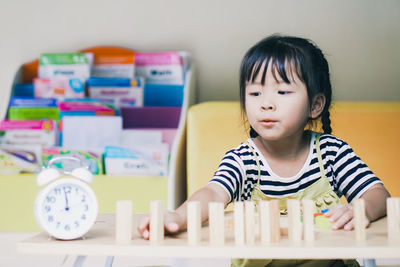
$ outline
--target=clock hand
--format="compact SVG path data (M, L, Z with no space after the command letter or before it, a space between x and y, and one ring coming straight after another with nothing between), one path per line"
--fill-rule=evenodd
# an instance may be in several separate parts
M68 199L67 194L65 190L65 187L63 188L64 192L66 205L65 210L68 211L69 210Z

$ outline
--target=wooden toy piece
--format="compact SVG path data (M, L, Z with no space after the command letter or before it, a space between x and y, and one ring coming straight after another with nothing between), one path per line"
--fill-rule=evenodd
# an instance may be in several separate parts
M252 201L245 201L245 230L246 244L249 245L254 245L255 243L255 203Z
M302 200L303 210L303 225L304 237L304 241L310 243L314 241L314 215L315 205L313 200L309 199L304 199Z
M288 236L290 241L294 243L297 243L301 241L302 235L301 215L300 212L300 201L296 199L290 199L287 201L288 217Z
M366 220L365 207L365 203L364 199L360 198L354 200L353 204L354 218L354 228L356 237L356 241L361 242L366 240Z
M268 201L260 201L259 204L260 227L260 239L261 245L267 245L271 243L271 224L270 220L271 214L270 202Z
M271 242L279 242L280 240L281 235L280 230L280 215L279 200L270 200L270 216L269 214L270 224Z
M243 202L239 201L240 202L234 202L234 233L235 243L237 246L241 246L245 244L245 230L244 211L244 206Z
M224 245L225 241L224 224L224 204L221 202L210 202L209 205L209 233L210 245L215 246L219 246Z
M121 200L116 202L116 220L115 233L116 243L122 244L126 244L130 243L132 236L132 201L130 200Z
M400 240L400 197L395 197L397 198L388 198L387 201L387 219L388 235L388 239L392 241L393 240Z
M150 242L154 244L158 243L164 240L164 202L161 200L157 200L155 201L151 201L150 206Z
M187 207L187 222L188 240L188 244L192 246L195 246L200 244L201 238L201 211L200 202L196 201L192 201L194 202L188 202Z

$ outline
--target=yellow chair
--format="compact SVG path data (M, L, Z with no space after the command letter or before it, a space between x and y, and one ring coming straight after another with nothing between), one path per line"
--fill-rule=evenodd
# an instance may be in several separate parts
M331 113L332 127L334 135L345 140L354 150L358 155L384 183L392 196L400 196L400 176L397 168L400 164L400 102L335 102L332 106ZM248 138L248 126L243 123L239 102L205 102L191 107L188 112L187 137L187 191L189 196L202 187L211 179L225 153Z

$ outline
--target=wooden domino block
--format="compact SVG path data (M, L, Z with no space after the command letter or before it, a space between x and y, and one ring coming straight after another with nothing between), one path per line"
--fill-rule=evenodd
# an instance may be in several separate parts
M151 201L150 206L150 242L154 244L154 243L158 243L164 240L164 205L163 201L159 200L155 201Z
M393 197L387 199L387 219L388 235L388 239L391 241L396 240L400 240L400 198L398 197L393 198Z
M260 239L261 245L267 245L271 243L271 224L270 219L271 215L270 206L270 202L268 201L260 201L259 203L259 207L260 227Z
M217 246L224 245L225 241L224 222L224 204L221 202L210 202L209 205L209 233L210 245L215 246Z
M188 240L188 244L192 246L195 246L200 244L201 238L201 209L200 202L196 201L192 201L194 202L188 202L187 207L187 224Z
M296 199L289 199L288 201L287 199L288 219L288 236L290 241L296 243L300 242L302 237L302 227L301 222L300 205L300 201Z
M302 200L303 212L303 227L304 241L308 243L310 243L314 241L314 220L315 204L313 200L309 199L304 199Z
M234 202L234 233L235 243L237 246L241 246L245 244L245 231L244 212L244 207L243 202L239 201L241 202Z
M275 200L275 199L270 201L270 220L271 238L271 242L279 242L280 240L281 235L280 230L280 213L279 200Z
M116 243L122 244L126 244L130 243L132 236L132 201L128 200L121 200L116 202L116 224L115 233Z
M356 237L356 241L360 242L361 241L365 241L366 239L366 220L367 220L365 212L365 203L364 199L360 198L359 199L355 199L353 202L354 222L354 229Z
M246 244L249 245L254 245L255 243L255 203L252 201L245 201L245 230Z

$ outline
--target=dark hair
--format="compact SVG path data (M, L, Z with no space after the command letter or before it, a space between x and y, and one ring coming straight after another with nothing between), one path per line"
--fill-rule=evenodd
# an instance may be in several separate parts
M276 71L285 83L290 83L289 77L294 72L306 86L308 95L309 103L311 103L315 96L322 93L326 99L325 106L320 116L324 133L332 133L329 108L331 103L332 91L331 87L328 63L320 49L310 40L297 37L288 36L272 35L262 40L248 50L243 59L240 68L240 101L243 114L245 113L245 93L246 83L254 81L260 71L262 70L262 76L261 83L265 84L267 69L270 63L273 76L276 77ZM255 137L258 135L250 125L250 136ZM308 124L313 124L311 118Z

